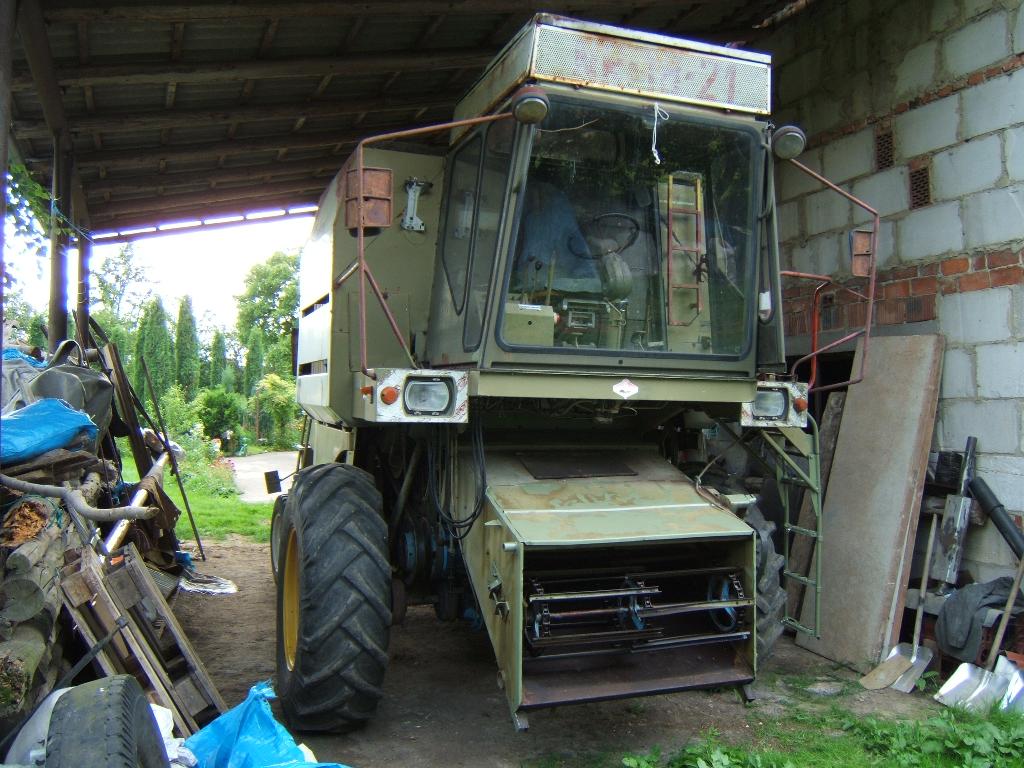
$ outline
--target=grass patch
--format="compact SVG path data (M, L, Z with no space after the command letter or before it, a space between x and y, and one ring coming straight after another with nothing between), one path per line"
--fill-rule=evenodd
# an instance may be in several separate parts
M234 483L233 473L229 461L221 460L210 463L203 457L194 457L191 453L180 466L183 481L200 536L205 539L222 539L232 532L260 542L269 542L270 524L273 506L271 502L253 503L241 501ZM176 526L176 535L183 540L190 540L194 538L176 480L168 468L164 474L164 490L183 513ZM138 474L126 446L121 452L124 457L123 478L126 483L138 482Z
M836 706L827 711L815 713L798 710L788 718L767 721L757 728L755 743L747 746L727 745L717 731L708 731L700 740L673 757L663 758L659 751L624 756L621 763L626 768L802 768L809 766L824 768L1020 768L1024 763L1024 715L994 712L985 717L949 708L926 720L908 721L858 717Z

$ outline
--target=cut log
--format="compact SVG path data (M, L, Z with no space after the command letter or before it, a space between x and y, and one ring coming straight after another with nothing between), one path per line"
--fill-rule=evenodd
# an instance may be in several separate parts
M16 502L4 517L2 526L3 530L0 536L0 545L8 547L17 547L35 538L46 525L57 506L57 502L49 498L34 494L24 496Z
M6 562L6 568L8 572L7 578L27 574L31 569L44 555L55 539L61 535L61 529L55 525L47 525L35 538L23 544L8 555Z
M63 538L59 535L49 540L49 544L36 563L25 573L7 578L0 587L0 596L3 600L3 606L0 610L0 616L12 622L22 622L44 613L49 615L41 616L41 624L45 627L52 626L59 608L59 576L63 563Z
M49 633L45 633L38 627L32 624L21 624L14 629L10 640L0 643L0 718L11 716L24 708L27 696L32 689L32 683L41 660L48 647Z

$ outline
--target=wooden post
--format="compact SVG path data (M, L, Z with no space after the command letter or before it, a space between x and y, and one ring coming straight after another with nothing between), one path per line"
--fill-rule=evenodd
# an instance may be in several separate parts
M67 250L69 242L67 219L70 219L70 154L64 149L62 137L58 134L53 137L54 161L51 190L50 243L50 290L47 335L49 351L55 351L60 342L66 338L68 329L67 294Z
M6 216L7 178L6 174L9 161L8 145L9 137L8 127L11 123L12 50L16 20L16 0L0 0L0 222L4 221ZM4 227L0 225L0 274L4 271L3 261L4 247ZM3 280L0 280L0 297L2 294Z
M78 289L76 319L76 326L78 341L84 350L88 345L87 341L89 337L89 313L90 297L89 284L91 263L93 252L93 241L81 234L78 239Z

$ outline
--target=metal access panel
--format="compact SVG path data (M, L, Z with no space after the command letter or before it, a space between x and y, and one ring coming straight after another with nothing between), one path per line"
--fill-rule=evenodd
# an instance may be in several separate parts
M771 59L768 55L539 13L500 53L455 109L456 120L488 113L519 84L528 81L551 82L645 96L655 99L762 115L770 114Z

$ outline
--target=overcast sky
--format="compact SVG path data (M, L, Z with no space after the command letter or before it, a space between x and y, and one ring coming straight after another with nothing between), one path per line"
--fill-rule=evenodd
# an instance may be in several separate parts
M234 297L243 291L245 274L254 265L265 261L276 251L295 250L305 245L314 219L309 216L285 220L250 223L211 231L163 235L134 242L136 262L145 269L151 281L152 290L162 298L166 310L175 317L180 298L187 294L192 297L194 313L202 325L205 313L214 324L229 329L234 328L237 310ZM5 255L7 263L27 301L36 309L46 309L49 293L49 263L46 257L39 258L19 249L17 242L9 242L11 247ZM121 245L97 243L93 249L94 259L93 270L97 270L106 257L117 252ZM69 301L73 308L77 294L77 253L69 262Z

